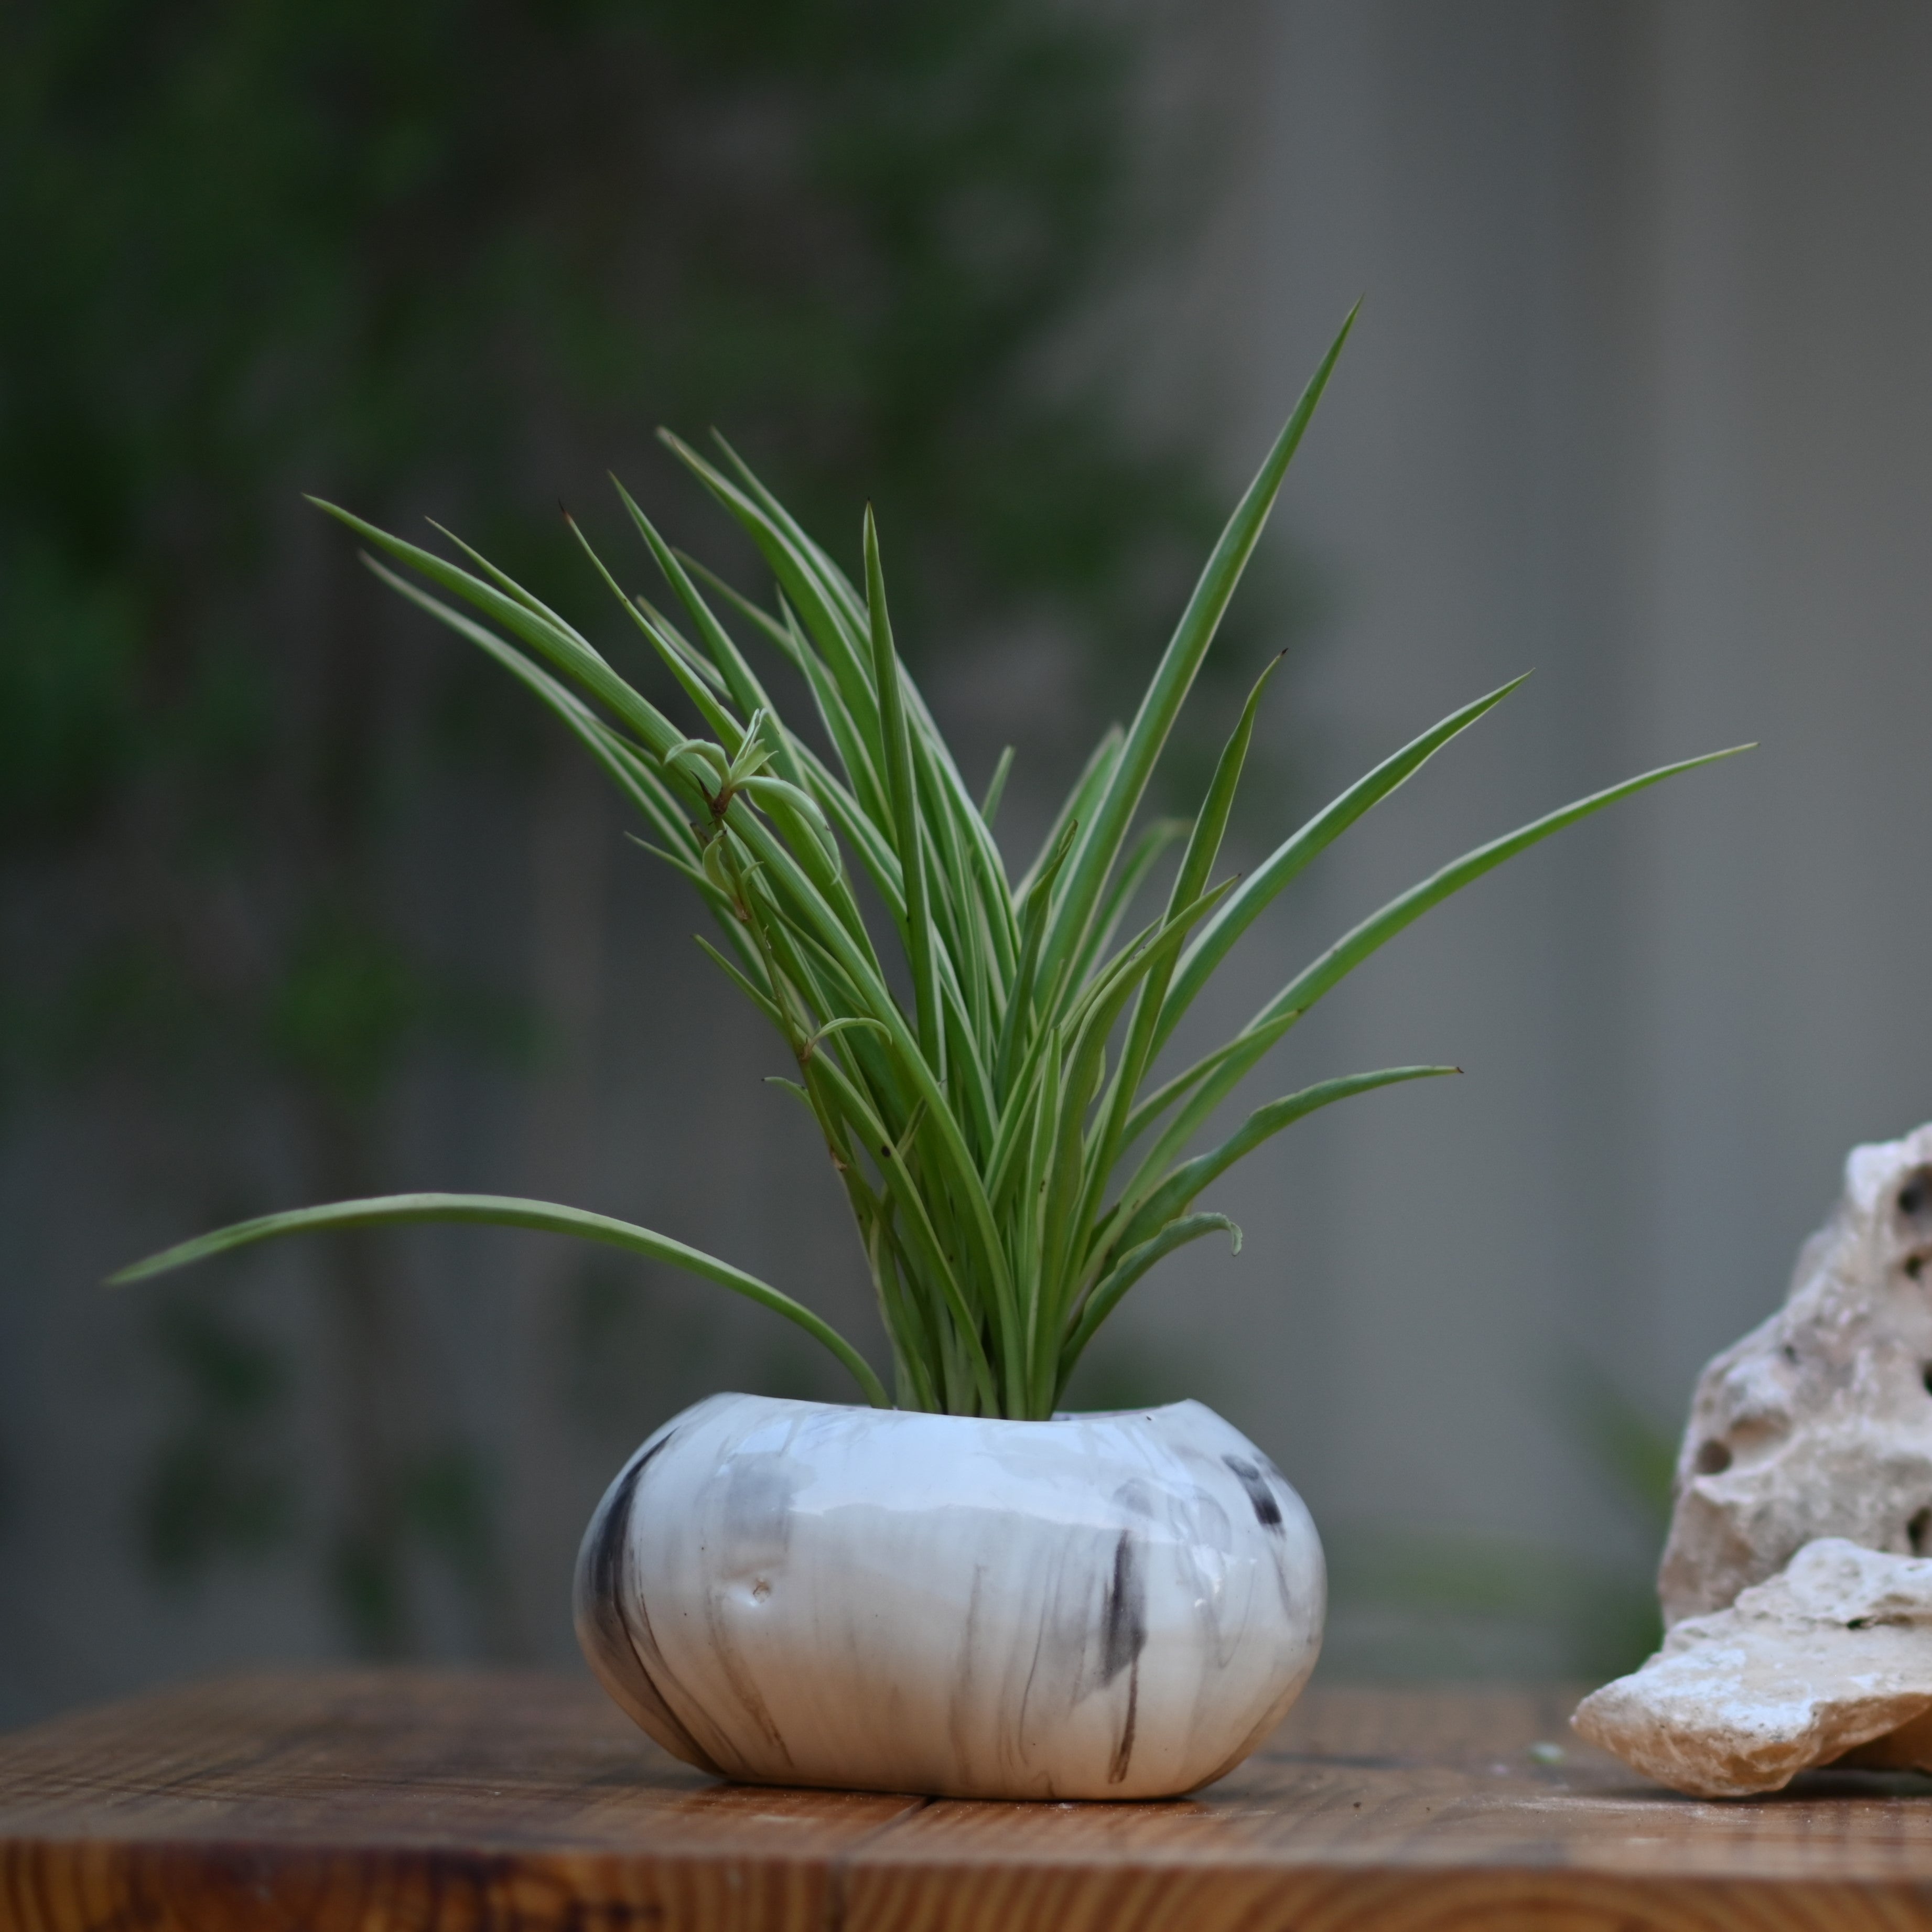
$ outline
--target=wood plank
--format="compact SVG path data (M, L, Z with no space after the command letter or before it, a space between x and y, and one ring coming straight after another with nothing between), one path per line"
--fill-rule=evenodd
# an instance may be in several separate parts
M226 1932L393 1928L688 1928L732 1932L812 1932L827 1922L834 1860L918 1800L726 1786L678 1763L644 1737L589 1682L530 1675L367 1672L248 1676L154 1694L0 1739L0 1927L28 1932Z
M1311 1691L1263 1752L1202 1795L1166 1804L1114 1807L931 1804L858 1849L846 1862L844 1932L1116 1932L1171 1927L1206 1932L1868 1932L1932 1927L1932 1785L1921 1779L1837 1772L1814 1774L1773 1799L1706 1803L1661 1790L1574 1739L1567 1728L1574 1692L1476 1690Z
M0 1927L6 1932L1876 1932L1932 1927L1932 1784L1854 1772L1817 1774L1774 1799L1707 1804L1663 1792L1568 1738L1568 1694L1515 1690L1312 1691L1258 1758L1196 1798L1160 1804L1006 1806L725 1786L678 1765L641 1737L586 1682L532 1676L369 1672L260 1674L161 1692L0 1739Z

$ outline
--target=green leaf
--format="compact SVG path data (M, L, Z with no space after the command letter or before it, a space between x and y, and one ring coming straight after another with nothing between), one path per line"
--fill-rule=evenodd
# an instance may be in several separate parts
M777 578L784 593L802 615L861 733L868 744L877 744L879 728L876 701L858 639L860 634L843 603L851 596L848 586L842 598L834 573L828 578L820 554L799 545L765 508L669 431L659 430L660 439L746 529Z
M1366 775L1281 844L1243 884L1187 950L1180 962L1172 992L1167 994L1152 1040L1152 1050L1157 1052L1209 977L1256 916L1310 861L1377 803L1394 791L1439 749L1526 682L1526 674L1453 713Z
M647 761L649 754L616 733L573 692L520 652L461 613L455 610L365 555L362 561L372 574L484 651L530 688L577 736L621 789L688 865L697 849L688 824L678 812L676 799ZM702 800L694 794L688 802L701 806Z
M717 696L718 676L661 622L643 598L633 599L619 585L573 518L566 521L584 553L632 622L641 632L729 754L736 754L743 740L745 728Z
M1189 834L1187 821L1169 818L1156 820L1142 831L1110 886L1108 896L1075 962L1070 980L1075 986L1082 984L1110 945L1134 898L1163 853Z
M1756 748L1748 743L1688 759L1649 771L1578 800L1470 852L1390 902L1340 939L1280 993L1251 1024L1260 1024L1292 1009L1304 1012L1321 997L1380 946L1430 909L1508 860L1569 825L1661 782Z
M1214 1148L1186 1162L1151 1192L1109 1244L1113 1249L1127 1250L1149 1238L1161 1225L1182 1213L1204 1187L1268 1138L1304 1118L1336 1102L1394 1084L1457 1074L1461 1070L1449 1066L1404 1066L1330 1079L1269 1103L1252 1112L1242 1126Z
M874 682L878 696L884 764L893 822L892 833L905 890L908 945L913 975L918 1041L928 1064L938 1071L943 1064L932 928L922 846L922 826L916 802L902 680L887 611L874 516L868 505L864 514L864 544Z
M1265 524L1278 491L1352 326L1356 311L1352 309L1216 545L1139 707L1098 807L1082 833L1066 873L1041 968L1049 980L1065 957L1078 946L1161 752Z
M1238 1226L1225 1215L1206 1212L1173 1222L1151 1238L1126 1254L1088 1296L1058 1356L1058 1385L1061 1389L1093 1335L1126 1292L1160 1261L1180 1246L1219 1229L1228 1234L1232 1252L1240 1252L1242 1234Z
M1082 1226L1091 1223L1120 1154L1134 1137L1130 1129L1136 1095L1156 1046L1156 1030L1174 968L1165 960L1149 976L1139 994L1096 1138L1079 1217ZM1250 747L1262 697L1282 658L1280 653L1264 667L1253 685L1234 729L1221 753L1170 891L1169 910L1201 893L1218 856Z
M1248 1028L1169 1080L1132 1108L1114 1149L1114 1158L1132 1144L1159 1114L1198 1086L1199 1083L1238 1054L1258 1048L1262 1053L1292 1028L1301 1016L1292 1010L1262 1026Z
M1043 876L1050 860L1058 866L1072 849L1080 827L1106 787L1124 742L1124 732L1118 724L1111 724L1097 742L1041 844L1033 863L1012 890L1015 902L1024 907L1033 900L1046 882Z
M1661 767L1574 802L1471 852L1398 896L1346 934L1287 986L1256 1016L1147 1157L1142 1168L1164 1165L1282 1034L1282 1022L1294 1022L1358 965L1431 908L1516 854L1581 818L1669 778L1754 748L1744 745Z
M644 538L658 567L697 626L706 652L736 702L748 716L756 712L774 716L771 700L735 644L705 602L676 556L620 481L610 478L633 523ZM774 755L781 777L795 784L801 782L798 767L782 732L774 732Z
M700 935L693 935L696 944L775 1026L784 1030L784 1017L776 1002L726 956Z
M981 818L990 831L994 824L1004 791L1015 757L1015 747L1009 744L1002 750L980 808Z
M1040 1330L1057 1318L1072 1285L1070 1264L1073 1252L1083 1246L1077 1205L1089 1196L1082 1157L1082 1128L1087 1110L1103 1078L1105 1044L1113 1024L1139 984L1178 951L1190 929L1226 893L1231 880L1157 921L1096 980L1055 1031L1066 1043L1067 1059L1040 1236L1040 1295L1046 1306ZM1036 1360L1036 1374L1044 1378L1039 1400L1050 1400L1052 1356L1045 1354Z
M681 735L668 718L638 693L579 634L541 616L526 604L428 551L395 537L338 506L312 496L307 500L369 541L479 610L555 664L608 706L659 755Z
M767 638L790 662L796 663L791 639L786 626L696 558L680 548L672 552L694 579L706 584Z
M874 1406L890 1406L884 1388L865 1359L820 1316L769 1284L703 1252L642 1227L578 1209L515 1197L445 1193L414 1193L335 1203L260 1216L196 1238L122 1269L109 1278L110 1285L124 1285L157 1276L246 1245L298 1233L428 1223L484 1223L572 1235L613 1246L705 1277L784 1316L826 1347L853 1373Z

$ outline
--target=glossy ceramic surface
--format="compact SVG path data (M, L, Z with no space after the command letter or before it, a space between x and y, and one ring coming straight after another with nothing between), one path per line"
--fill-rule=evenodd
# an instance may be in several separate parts
M1142 1798L1184 1792L1232 1769L1285 1714L1315 1664L1324 1613L1324 1568L1314 1527L1295 1492L1245 1437L1199 1403L1036 1423L980 1420L718 1394L677 1416L641 1446L608 1490L585 1534L576 1576L579 1642L606 1690L652 1736L686 1761L740 1780L989 1798Z

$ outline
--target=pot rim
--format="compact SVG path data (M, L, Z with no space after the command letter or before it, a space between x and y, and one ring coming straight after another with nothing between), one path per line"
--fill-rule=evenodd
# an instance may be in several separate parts
M1102 1411L1056 1411L1050 1418L1021 1418L961 1414L894 1406L880 1408L869 1404L826 1402L808 1398L766 1395L752 1391L725 1390L698 1399L700 1402L721 1400L752 1400L778 1403L839 1414L964 1424L992 1427L1048 1428L1060 1424L1141 1418L1150 1420L1188 1408L1202 1408L1218 1418L1218 1411L1190 1396L1162 1403Z

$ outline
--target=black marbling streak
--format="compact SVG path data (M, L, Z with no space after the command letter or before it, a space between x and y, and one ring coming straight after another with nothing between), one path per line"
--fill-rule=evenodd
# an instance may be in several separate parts
M1138 1664L1136 1661L1130 1674L1127 1708L1121 1733L1109 1765L1108 1780L1111 1784L1123 1783L1128 1772L1136 1733L1138 1695Z
M1282 1518L1280 1508L1262 1471L1244 1458L1225 1454L1221 1460L1243 1484L1259 1525L1278 1536L1282 1534Z
M669 1432L660 1441L644 1448L636 1456L602 1507L588 1574L591 1608L600 1612L616 1606L632 1496L644 1471L672 1438Z
M1146 1644L1145 1586L1140 1572L1138 1548L1132 1529L1122 1528L1117 1541L1111 1579L1106 1594L1102 1610L1102 1683L1108 1683L1138 1659Z
M674 1430L640 1451L606 1498L588 1533L589 1560L581 1566L575 1608L580 1642L628 1693L631 1698L688 1745L687 1760L714 1772L718 1768L674 1714L645 1665L626 1611L622 1568L633 1498L638 1482L648 1466L674 1438Z
M1122 1528L1116 1544L1112 1576L1102 1607L1102 1683L1110 1683L1124 1669L1130 1671L1126 1712L1109 1768L1109 1782L1118 1784L1126 1778L1134 1743L1137 1720L1138 1659L1146 1645L1145 1582L1141 1571L1139 1549L1132 1528Z

